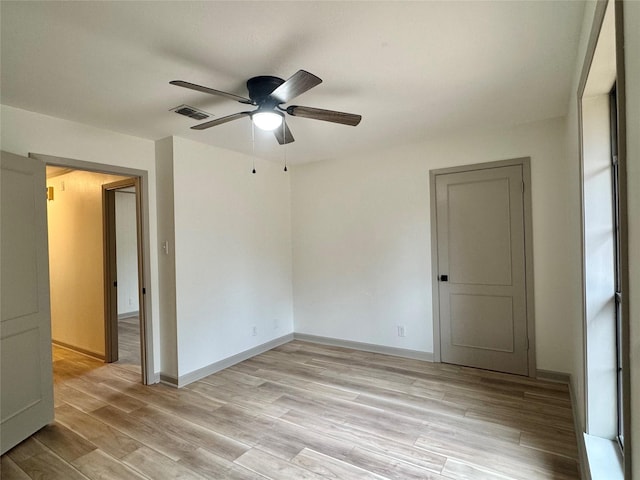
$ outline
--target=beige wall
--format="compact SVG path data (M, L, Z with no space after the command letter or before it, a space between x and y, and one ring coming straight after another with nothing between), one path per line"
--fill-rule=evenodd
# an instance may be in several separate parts
M104 357L104 287L102 205L102 185L123 178L118 176L79 171L74 172L48 179L46 185L54 187L54 199L47 202L51 301L52 340Z

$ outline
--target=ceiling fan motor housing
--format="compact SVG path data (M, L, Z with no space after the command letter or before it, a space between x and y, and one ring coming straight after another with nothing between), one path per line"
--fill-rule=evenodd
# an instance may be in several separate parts
M257 105L261 107L272 108L276 107L278 104L277 100L270 98L270 94L277 88L284 83L284 80L280 78L272 76L258 76L249 79L247 82L247 87L250 99Z

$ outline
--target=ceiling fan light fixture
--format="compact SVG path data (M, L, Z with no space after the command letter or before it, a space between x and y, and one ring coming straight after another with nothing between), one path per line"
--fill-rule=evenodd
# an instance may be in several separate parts
M258 111L252 115L252 120L255 125L259 128L266 131L272 131L281 126L283 121L283 116L275 111Z

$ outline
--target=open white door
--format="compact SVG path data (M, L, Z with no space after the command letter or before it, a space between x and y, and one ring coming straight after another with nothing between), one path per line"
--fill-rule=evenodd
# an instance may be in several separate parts
M51 339L45 177L45 165L41 161L1 152L0 194L1 198L0 223L0 380L0 453L4 453L54 419Z

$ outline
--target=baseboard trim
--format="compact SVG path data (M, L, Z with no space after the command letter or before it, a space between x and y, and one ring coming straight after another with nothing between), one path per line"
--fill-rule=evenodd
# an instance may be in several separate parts
M559 383L567 384L571 387L571 374L567 373L546 370L536 369L536 378L542 380L554 382ZM572 401L572 407L573 405L573 399Z
M300 333L293 333L294 339L307 342L340 347L400 357L430 362L433 362L433 353L399 348L339 339L328 337L319 336Z
M135 317L139 317L139 311L135 311L131 312L127 312L119 314L118 315L118 320L123 320L129 318Z
M81 348L67 343L52 339L52 343L59 347L67 349L95 359L103 361L105 360L105 356L102 354Z
M166 375L161 373L160 375L159 373L159 382L167 385L173 387L177 388L178 386L178 381L177 377L169 375Z
M201 368L176 378L168 375L160 375L161 382L174 387L180 388L199 380L224 369L251 358L255 356L292 341L295 336L291 333L257 346Z

